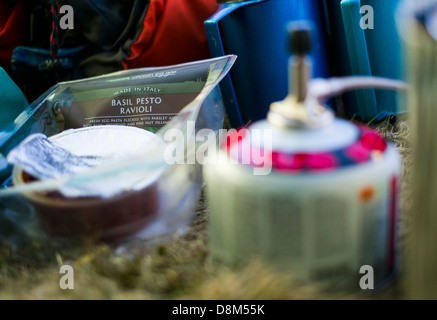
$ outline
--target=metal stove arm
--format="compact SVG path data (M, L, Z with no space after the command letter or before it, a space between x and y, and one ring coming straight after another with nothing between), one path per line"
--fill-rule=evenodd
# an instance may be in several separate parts
M365 89L369 88L390 90L397 91L407 91L409 85L405 82L400 80L396 80L380 77L358 76L353 76L349 77L344 77L324 79L320 78L311 80L309 84L309 88L307 97L307 101L316 101L320 104L323 104L330 98L348 91L359 89Z

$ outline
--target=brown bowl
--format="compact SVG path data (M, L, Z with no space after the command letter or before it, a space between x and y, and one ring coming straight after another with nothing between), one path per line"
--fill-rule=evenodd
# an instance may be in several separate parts
M34 205L41 224L48 234L57 237L90 237L94 239L109 242L119 241L137 233L149 224L156 216L160 207L160 196L158 190L158 184L161 174L155 174L148 184L140 190L130 190L109 198L89 197L67 198L58 191L42 193L29 192L23 195ZM12 175L15 186L37 180L17 166L15 166ZM112 126L101 126L105 128L92 127L92 130L110 130ZM56 140L58 136L52 136L50 140ZM133 133L131 127L128 135ZM68 134L75 134L74 131Z

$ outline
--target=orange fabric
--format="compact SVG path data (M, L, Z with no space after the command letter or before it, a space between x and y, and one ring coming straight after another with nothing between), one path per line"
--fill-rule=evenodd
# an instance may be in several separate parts
M214 14L218 9L216 0L151 0L141 34L137 40L131 45L131 55L123 60L123 68L127 69L143 67L162 66L170 65L203 59L211 57L204 28L204 21Z
M23 0L18 0L13 8L8 7L4 2L0 1L0 66L5 68L9 67L11 62L12 52L17 46L21 45L26 38L29 27L28 21L29 16Z

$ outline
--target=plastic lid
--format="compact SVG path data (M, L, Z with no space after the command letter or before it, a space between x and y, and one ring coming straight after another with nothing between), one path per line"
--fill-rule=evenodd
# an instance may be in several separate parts
M235 133L231 133L228 137L227 144L221 148L226 149L230 157L241 164L253 167L262 167L267 160L271 165L274 171L278 171L293 174L305 172L324 172L372 161L383 155L387 149L387 142L375 131L363 126L358 126L343 120L337 119L332 125L324 128L292 131L288 130L279 130L264 120L248 128L244 128Z
M272 133L271 149L288 153L307 152L325 152L346 147L354 143L357 139L359 135L359 129L351 123L343 120L337 119L331 125L314 129L290 130L279 129L266 121L255 122L250 128L251 132L261 131L260 139L258 134L252 134L251 141L252 146L264 149L265 143L262 138L265 131L270 129Z

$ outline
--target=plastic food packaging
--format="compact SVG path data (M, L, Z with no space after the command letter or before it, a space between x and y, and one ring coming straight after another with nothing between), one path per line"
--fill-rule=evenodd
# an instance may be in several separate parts
M225 113L218 84L231 68L237 57L229 56L166 67L129 70L87 79L57 84L32 104L9 125L0 132L0 174L3 184L0 194L0 239L16 242L35 235L41 229L41 233L55 238L88 236L100 240L111 242L125 241L131 238L145 238L182 232L187 228L195 211L203 183L201 165L196 161L191 161L199 145L215 144L216 140L199 141L198 134L203 128L215 133L223 127Z

